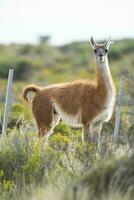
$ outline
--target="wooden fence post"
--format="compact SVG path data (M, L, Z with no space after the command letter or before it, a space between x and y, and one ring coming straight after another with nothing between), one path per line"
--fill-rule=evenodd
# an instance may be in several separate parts
M6 136L6 132L8 120L8 118L10 110L11 103L12 87L13 79L14 69L10 67L9 69L8 80L7 87L6 98L5 102L4 115L3 119L2 132L2 137L5 137Z
M119 94L117 99L116 114L115 124L114 135L114 139L117 143L119 139L119 135L120 123L121 109L121 103L123 95L123 77L121 74L120 76L119 90Z

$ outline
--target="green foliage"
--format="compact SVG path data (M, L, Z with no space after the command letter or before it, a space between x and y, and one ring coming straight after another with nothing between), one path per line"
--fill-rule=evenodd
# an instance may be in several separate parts
M54 136L50 139L51 143L51 146L56 149L60 148L58 149L60 150L64 150L68 149L70 144L71 144L71 140L66 136L61 135L60 133L55 134L57 135L52 135Z
M16 69L16 73L15 80L30 80L32 77L32 81L37 82L41 79L39 77L43 75L45 82L43 83L57 82L62 77L61 81L67 81L78 78L83 78L92 77L93 71L93 58L92 60L93 54L89 42L72 42L72 43L58 47L54 47L47 44L41 44L35 45L31 44L19 45L15 44L11 45L0 45L0 78L7 78L8 66L10 65L14 65ZM134 40L126 40L117 41L110 47L110 53L109 57L111 62L111 68L115 73L116 77L119 70L119 68L122 62L128 57L130 61L129 68L130 72L133 68L133 62L130 62L133 60L134 44ZM49 76L50 77L46 77L47 73L46 74L48 67L50 71ZM48 38L43 36L42 38L46 40ZM124 70L128 70L126 65ZM32 76L31 71L33 72L33 76ZM87 71L89 75L87 77ZM116 66L116 69L113 67Z
M8 128L10 129L14 129L12 128L17 127L18 129L22 126L27 123L29 123L29 127L31 123L32 125L31 109L32 108L27 109L27 108L24 104L18 103L14 103L11 108L11 112L9 116L8 123ZM3 110L1 114L1 115L3 119ZM0 129L2 129L1 125L0 124Z
M76 186L78 192L79 194L79 188L81 188L81 193L84 193L85 189L88 189L88 195L91 197L88 199L92 199L96 197L96 199L100 199L104 193L107 196L111 196L108 194L112 193L116 193L117 191L123 196L128 193L129 198L132 199L134 195L134 181L131 180L134 180L134 160L132 159L122 158L124 159L116 160L112 160L102 164L96 166L89 171L89 172Z
M116 44L116 47L113 47L110 53L110 56L111 60L117 60L121 59L122 55L122 50L121 52L120 46L119 48Z
M32 195L32 191L29 187L41 187L47 188L49 184L52 188L61 188L61 182L64 182L62 189L63 191L61 200L63 200L65 195L67 200L72 198L70 196L74 190L74 186L79 191L76 195L83 195L85 191L89 191L92 198L99 198L103 195L112 192L119 187L121 192L123 191L127 193L131 186L131 193L129 190L129 194L133 194L131 181L134 174L133 167L133 160L125 159L125 156L123 159L115 160L116 155L122 146L117 147L114 143L108 142L106 147L103 143L99 148L93 144L83 144L76 138L80 136L75 137L75 141L70 139L70 133L66 132L66 136L56 132L50 139L47 145L44 143L44 139L37 140L37 137L34 132L29 129L29 127L21 127L21 131L19 131L15 128L9 131L8 137L4 139L0 138L0 193L3 197L6 195L5 199L16 198L20 198L23 193L27 196L28 194L24 192L28 189L29 195ZM17 111L19 106L16 105L13 109ZM124 145L124 155L126 155L125 144ZM69 183L70 187L66 187ZM74 134L73 130L71 134ZM66 191L68 194L66 197Z
M19 80L19 81L23 80L27 80L31 74L32 70L32 66L29 62L29 61L23 59L15 61L12 63L12 61L1 61L0 64L0 78L6 78L8 77L8 73L9 69L11 63L15 66L15 69L14 80Z
M0 64L0 78L7 78L8 74L9 66L10 62L9 64L8 61L1 61Z
M24 45L23 44L20 48L19 53L23 55L27 55L28 54L32 51L33 47L32 45L28 44Z
M119 145L115 144L112 137L114 128L115 117L108 123L103 125L103 136L99 147L93 143L86 144L82 144L81 135L81 129L74 129L67 126L62 122L55 128L54 133L49 140L47 146L44 142L44 139L37 139L37 132L34 125L33 118L31 114L31 106L26 106L22 101L21 94L24 86L30 83L36 83L42 85L47 85L51 83L70 81L80 78L93 78L93 56L88 42L76 42L60 47L54 47L45 42L38 45L19 45L15 44L11 45L0 45L0 82L1 86L0 97L0 101L3 103L5 99L5 95L7 79L8 69L9 64L13 64L15 68L14 99L8 123L8 127L7 136L4 140L0 137L0 198L4 200L8 200L12 199L17 200L47 199L70 200L111 199L132 200L134 188L133 177L134 173L133 168L133 133L133 115L128 119L128 112L133 112L134 107L126 105L121 109L122 113L121 118L121 135L128 137L128 141L123 139ZM110 64L115 83L118 89L118 75L121 69L126 75L132 75L133 71L134 57L134 40L123 40L115 42L110 51ZM129 94L124 94L126 103L133 99L133 80L128 77L129 81L124 85L125 89ZM3 104L0 104L0 116L2 119L3 113ZM128 159L131 154L132 158ZM41 192L41 196L37 194Z
M15 65L16 69L15 67L15 77L14 75L15 80L21 80L19 81L23 80L27 80L31 75L32 71L32 65L28 62L30 61L22 60L18 60Z

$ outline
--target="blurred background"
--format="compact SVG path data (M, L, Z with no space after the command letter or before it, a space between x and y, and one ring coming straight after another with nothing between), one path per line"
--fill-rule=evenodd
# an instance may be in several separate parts
M99 1L93 1L85 0L81 1L75 0L70 0L66 1L60 0L55 1L49 0L40 0L36 1L30 0L0 0L0 82L1 86L0 93L1 113L3 113L3 104L5 101L6 88L9 64L13 66L15 70L14 77L12 107L17 104L19 108L24 104L22 100L21 93L24 86L32 83L44 86L48 85L48 84L71 81L80 78L88 78L92 79L94 76L94 69L93 54L89 41L92 34L98 42L102 42L110 36L110 34L115 43L111 47L109 57L110 66L113 78L118 92L118 89L120 74L124 74L124 95L122 105L122 119L125 123L124 127L130 127L133 123L134 108L133 104L134 90L133 92L134 82L134 30L133 26L134 18L134 11L133 13L134 4L133 0L116 1L116 0L109 1L105 0Z
M134 83L134 0L101 0L97 1L83 0L0 0L0 132L1 134L6 93L9 66L12 65L14 69L13 94L10 100L11 106L10 115L8 119L8 128L6 132L9 137L0 137L0 200L54 200L133 200L134 198ZM74 129L66 125L62 122L55 128L54 133L50 138L49 143L44 145L44 138L37 140L37 130L31 110L31 105L25 103L22 98L22 92L24 87L28 84L36 84L40 86L44 86L55 83L67 82L83 78L90 79L94 79L94 70L93 51L90 44L91 34L97 42L104 42L110 35L114 43L110 47L109 58L110 68L117 91L118 98L120 78L122 78L122 97L119 102L117 101L113 115L111 120L103 125L102 136L99 146L95 141L83 144L81 140L81 129ZM120 111L121 117L120 122L118 144L113 138L113 134L115 126L116 107Z

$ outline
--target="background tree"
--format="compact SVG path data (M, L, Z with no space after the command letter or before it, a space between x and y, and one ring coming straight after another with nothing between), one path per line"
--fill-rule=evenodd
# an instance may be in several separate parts
M40 44L48 43L50 41L51 37L48 35L44 36L39 36L39 40Z

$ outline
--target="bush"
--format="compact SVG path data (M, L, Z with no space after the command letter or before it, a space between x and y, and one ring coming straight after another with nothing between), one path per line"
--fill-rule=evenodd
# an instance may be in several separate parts
M131 188L131 194L133 190L134 171L133 167L134 163L132 159L112 160L108 162L105 161L116 156L123 149L125 153L125 144L122 149L121 149L111 142L106 145L102 144L99 148L93 144L82 144L79 140L79 131L74 140L72 136L75 132L69 128L68 131L63 123L56 128L56 133L52 135L47 145L44 144L44 138L38 140L36 135L32 128L29 128L29 123L25 128L23 123L20 132L15 126L14 129L9 131L8 137L3 140L0 137L0 195L8 194L12 195L8 199L16 199L16 195L19 196L21 191L26 190L30 195L30 185L37 188L43 184L42 188L47 188L49 184L53 188L57 188L58 192L62 188L63 192L64 186L69 189L63 196L68 200L69 198L69 194L72 194L72 190L77 189L81 192L77 194L82 196L85 190L88 191L87 195L88 198L83 200L89 199L89 194L90 194L91 199L100 198L95 195L109 192L109 188L114 189L113 185L121 188L120 192L124 191L127 192ZM17 112L24 112L24 108L19 103L12 106L12 114L17 117ZM66 133L64 135L64 127ZM69 200L73 200L71 196ZM84 177L81 180L80 177ZM130 181L132 176L132 182ZM28 199L28 197L24 199Z
M22 187L23 184L38 183L36 184L41 183L44 177L45 172L46 173L45 169L49 168L49 170L54 167L54 151L53 153L49 147L49 150L44 148L44 144L43 140L38 142L35 142L32 131L30 134L30 132L26 135L19 135L17 131L17 134L14 134L8 136L8 137L9 138L4 141L4 145L2 148L0 143L0 169L3 173L3 175L1 181L3 184L3 180L7 180L13 182L18 188L18 189ZM15 129L14 132L16 132ZM6 161L5 159L6 156Z
M13 66L15 66L14 80L19 80L19 81L23 80L27 80L30 76L32 72L32 66L30 62L26 60L19 60L15 62L14 61ZM0 62L0 78L7 78L8 76L9 67L11 62L7 61L4 61Z
M95 199L101 199L101 197L105 194L106 196L110 196L110 193L115 193L117 192L123 195L128 194L128 195L131 200L134 195L134 160L125 158L124 159L118 160L114 160L108 161L104 166L104 163L91 169L87 175L75 186L76 188L76 192L77 190L79 194L79 188L80 190L81 196L85 191L85 189L88 193L88 197L91 197L86 199L90 200Z
M113 47L110 52L110 59L113 60L117 60L121 59L122 55L122 52L120 48L116 47L115 48Z
M6 61L1 61L0 64L0 78L7 78L8 74L9 67L9 63Z
M26 45L22 45L19 50L20 54L25 55L29 54L33 49L33 45L27 44Z
M32 72L32 67L31 63L25 60L20 60L16 62L15 77L14 75L15 80L27 80L30 76Z

